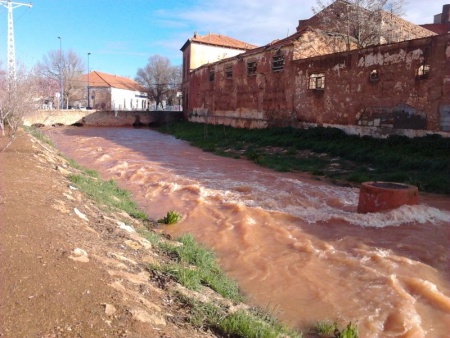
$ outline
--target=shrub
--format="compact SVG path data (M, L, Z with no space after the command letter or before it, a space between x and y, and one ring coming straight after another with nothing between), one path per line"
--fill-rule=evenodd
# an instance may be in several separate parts
M168 212L167 211L167 215L161 219L158 220L158 223L169 224L173 224L177 223L182 219L182 215L173 210Z

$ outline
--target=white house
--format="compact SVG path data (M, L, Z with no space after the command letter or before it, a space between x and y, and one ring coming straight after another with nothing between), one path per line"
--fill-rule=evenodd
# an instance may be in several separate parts
M95 71L93 71L88 74L83 74L83 80L87 83L88 89L86 92L86 105L98 110L147 110L149 104L147 94L144 88L139 84L133 80L128 78ZM88 102L87 95L89 91L89 100Z

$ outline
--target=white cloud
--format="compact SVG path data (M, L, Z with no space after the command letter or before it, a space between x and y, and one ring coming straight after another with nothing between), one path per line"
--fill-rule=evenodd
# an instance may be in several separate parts
M407 20L417 24L433 23L434 15L438 14L442 12L443 5L450 4L449 0L409 0L405 7L405 14L404 18Z
M220 0L212 1L199 1L187 11L178 14L181 20L188 21L201 36L210 32L223 34L240 40L258 45L263 45L275 39L285 37L288 33L291 34L295 31L299 19L304 19L309 18L312 14L311 6L315 3L314 1L272 0L230 0L226 1Z
M193 30L186 35L187 40L196 30L201 36L210 33L219 33L247 42L258 45L264 45L275 39L283 38L289 34L294 33L298 24L298 20L310 18L313 14L312 7L318 6L316 0L237 0L197 0L188 8L174 14L179 20L186 23ZM407 0L404 10L405 14L404 18L417 24L432 23L434 15L442 11L442 6L450 0Z

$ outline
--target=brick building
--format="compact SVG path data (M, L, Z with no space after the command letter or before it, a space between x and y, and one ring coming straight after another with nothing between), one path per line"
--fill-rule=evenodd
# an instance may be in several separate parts
M205 64L213 63L220 60L234 56L257 47L257 46L241 41L219 34L214 34L210 33L203 36L198 35L196 31L192 38L188 39L181 49L183 53L182 86L183 107L185 107L189 97L189 78L191 71Z
M437 35L431 31L386 13L380 13L382 19L377 40L360 49L360 42L336 28L336 23L328 27L322 17L337 16L339 6L348 2L339 0L310 19L301 21L295 33L288 37L216 62L203 65L193 70L186 76L185 89L188 94L184 105L185 115L190 121L229 125L248 128L260 128L274 126L289 126L300 127L320 125L340 127L348 132L380 136L396 133L414 136L428 132L441 133L447 136L450 131L450 34Z

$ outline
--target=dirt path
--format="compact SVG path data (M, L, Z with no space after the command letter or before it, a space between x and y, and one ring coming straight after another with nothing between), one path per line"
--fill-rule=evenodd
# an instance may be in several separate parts
M0 337L212 337L212 333L197 331L184 322L171 301L171 293L154 285L145 267L147 263L158 261L158 255L151 249L151 245L135 233L126 231L120 221L137 229L141 225L125 214L106 214L77 190L72 189L66 176L73 170L65 164L65 160L58 155L57 151L25 134L21 134L7 150L0 155ZM6 140L0 138L0 147Z

